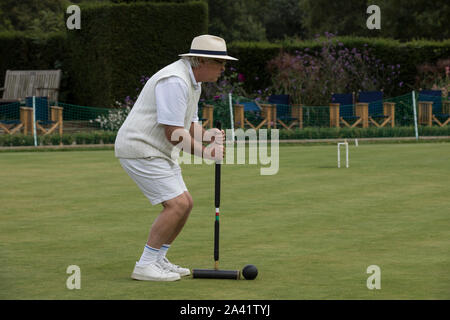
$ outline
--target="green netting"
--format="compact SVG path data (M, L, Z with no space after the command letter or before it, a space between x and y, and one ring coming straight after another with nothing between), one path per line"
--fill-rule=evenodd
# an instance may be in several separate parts
M368 116L381 125L388 116L384 113L383 102L388 102L395 103L394 126L414 126L414 113L412 97L412 93L408 93L400 96L387 98L380 100L375 100L368 103ZM292 128L319 127L331 127L330 116L331 114L329 105L323 106L315 106L301 105L301 123L292 126ZM232 99L233 111L236 104L245 104L245 118L254 125L258 124L263 118L262 110L255 110L249 104L257 105L270 104L268 101L256 100L248 97L233 95ZM224 123L227 128L231 128L230 111L228 96L226 98L204 101L200 105L200 115L203 103L214 105L214 119L219 119ZM299 118L298 112L298 108L291 105L283 104L276 104L276 114L277 116L276 127L282 129L284 128L278 120L282 121L289 126L294 120ZM340 105L339 110L339 114L345 121L351 125L360 118L356 113L355 103L350 105ZM422 101L428 100L433 102L433 112L442 117L446 116L445 112L439 110L444 110L438 101L448 101L448 98L432 96L421 94L419 99ZM416 101L416 108L418 108L419 94L416 93L415 97ZM374 122L369 122L368 126L375 126ZM340 122L340 127L345 126ZM247 123L244 127L250 127Z
M35 101L36 111L36 119L42 122L51 122L51 106L57 106L63 108L63 114L64 128L65 132L77 131L96 130L103 129L113 131L117 129L126 117L121 114L127 113L125 108L102 108L76 105L60 102L56 103L41 97L36 97ZM23 107L32 108L32 98L28 98L23 102L17 102L0 104L0 121L6 124L15 122L19 122L23 119L20 114L24 112Z
M13 102L11 103L6 103L0 104L0 120L6 121L7 120L16 120L20 119L20 106L21 106L20 102Z
M44 97L36 97L36 116L38 120L43 121L50 120L51 106L57 105L63 109L64 132L73 132L97 130L117 131L128 114L130 108L103 108L77 105L60 102L50 102ZM265 123L261 128L267 128L268 124L273 128L284 129L289 126L289 129L322 128L336 127L330 105L322 106L294 105L274 103L276 110L276 118L269 123ZM366 122L366 127L376 127L375 122L382 124L387 117L384 108L384 102L390 102L395 104L394 127L414 127L413 93L408 93L401 96L387 98L377 101L371 101L368 105L368 116L371 120ZM235 106L239 104L244 105L244 128L257 127L266 117L267 109L260 107L266 104L272 104L267 101L257 100L245 96L231 95L231 102L235 128L242 127L234 115ZM25 102L0 103L0 132L6 133L15 126L20 124L22 120L22 107L32 107L32 99L28 98ZM419 117L422 110L419 105L419 101L432 101L433 115L440 119L448 119L450 111L449 99L435 94L437 91L430 94L423 92L415 94L416 104L416 116ZM211 100L202 100L199 104L199 118L203 118L203 106L208 103L214 107L214 120L221 120L223 128L231 128L230 97L225 95L220 98ZM339 127L346 127L340 118L352 126L360 117L356 112L355 104L339 106ZM359 122L356 126L360 127L364 124ZM390 121L384 126L391 126ZM426 125L419 121L419 125Z

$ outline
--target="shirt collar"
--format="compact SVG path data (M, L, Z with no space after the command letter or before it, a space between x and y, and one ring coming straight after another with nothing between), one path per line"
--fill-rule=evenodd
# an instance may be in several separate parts
M197 82L194 76L192 68L189 62L188 62L184 60L183 61L188 67L188 68L192 83L193 83L195 89L199 89L200 85L201 87L201 82Z

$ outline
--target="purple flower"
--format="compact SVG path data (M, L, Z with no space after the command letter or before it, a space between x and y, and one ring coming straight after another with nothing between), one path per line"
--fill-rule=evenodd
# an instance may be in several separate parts
M238 76L238 81L240 82L244 82L245 80L245 76L243 74L239 73Z
M399 87L402 87L403 86L403 82L400 82L399 85Z

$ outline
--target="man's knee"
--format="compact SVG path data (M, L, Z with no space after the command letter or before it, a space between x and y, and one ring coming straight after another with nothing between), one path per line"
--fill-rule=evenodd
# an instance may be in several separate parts
M184 192L185 197L186 196L189 206L189 211L191 211L193 207L193 201L192 197L189 192L185 191L187 192Z
M192 209L193 205L192 197L189 196L191 195L186 195L186 192L175 198L168 200L163 202L163 206L166 208L169 208L179 215L182 216L189 214Z

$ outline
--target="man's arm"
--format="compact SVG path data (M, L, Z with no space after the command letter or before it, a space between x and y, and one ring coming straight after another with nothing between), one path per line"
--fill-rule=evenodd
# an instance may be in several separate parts
M216 155L221 159L223 158L224 148L223 143L213 143L206 147L203 145L202 140L204 132L206 132L198 123L192 122L189 132L182 127L176 126L164 125L166 138L168 139L170 143L176 146L182 141L181 147L186 151L197 156L211 159L216 160ZM195 134L195 130L202 133L200 137L199 133ZM214 138L209 141L204 141L209 142L216 140Z
M201 142L194 139L189 132L182 127L176 126L164 125L166 137L170 143L176 146L182 141L182 146L184 150L188 151L189 153L194 154L198 156L202 156L205 148Z
M209 143L215 142L216 136L220 134L221 131L222 135L222 140L218 141L219 144L224 144L225 140L225 134L224 130L219 131L217 128L210 129L208 134L204 135L207 131L197 122L192 122L190 128L190 133L191 137L194 137L197 141Z
M203 139L204 135L206 131L203 126L202 126L197 122L191 122L191 124L189 132L191 136L192 137L196 140L202 143L204 142Z

